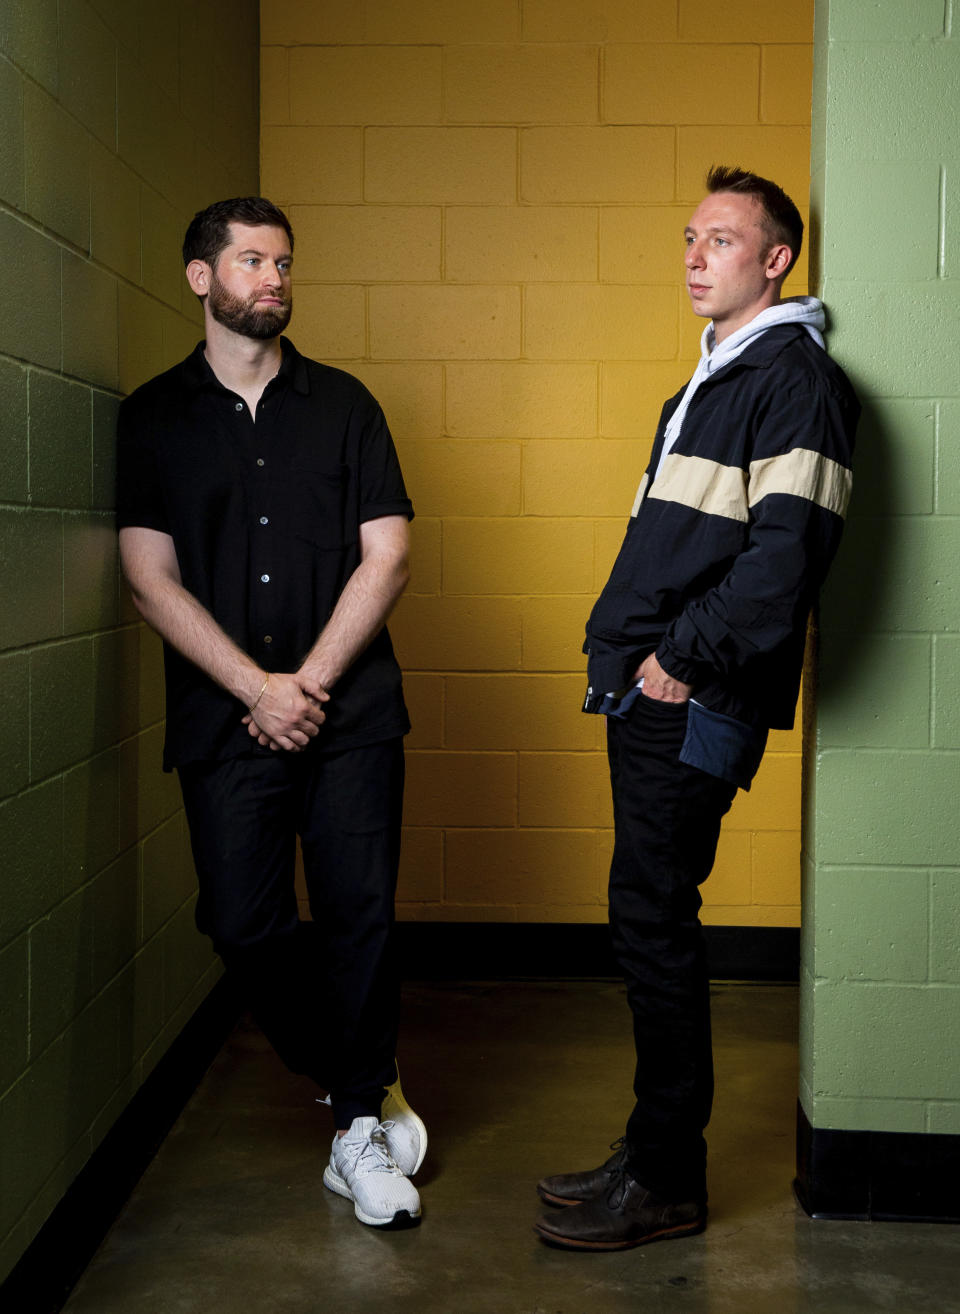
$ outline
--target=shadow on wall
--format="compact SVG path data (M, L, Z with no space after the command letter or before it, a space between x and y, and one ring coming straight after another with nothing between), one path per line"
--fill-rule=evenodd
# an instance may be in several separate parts
M906 552L901 530L907 528L906 519L894 513L903 507L896 485L897 423L889 402L881 407L869 398L864 399L856 377L849 375L863 405L854 460L854 488L843 539L821 599L817 707L830 720L831 736L849 745L863 740L863 692L875 685L880 676L877 631L882 627L879 618L893 613L893 600L902 596ZM878 705L873 718L880 723L882 707ZM859 729L845 722L855 715ZM882 696L882 678L876 696Z

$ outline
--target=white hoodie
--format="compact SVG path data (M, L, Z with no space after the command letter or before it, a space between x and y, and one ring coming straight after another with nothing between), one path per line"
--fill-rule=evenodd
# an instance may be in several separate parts
M707 324L701 336L701 358L677 408L667 425L663 446L655 477L659 474L664 459L670 452L678 437L691 400L703 380L741 354L756 338L773 326L788 323L802 325L820 348L825 349L822 331L825 326L825 316L822 302L811 296L800 296L786 299L762 311L751 320L717 345L713 322Z

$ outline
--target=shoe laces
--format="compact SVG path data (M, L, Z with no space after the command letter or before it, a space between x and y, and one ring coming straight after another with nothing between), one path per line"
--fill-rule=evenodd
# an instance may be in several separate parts
M349 1159L351 1170L359 1177L364 1177L374 1173L386 1172L395 1175L403 1175L391 1154L386 1139L386 1134L395 1124L389 1120L377 1125L366 1137L356 1139L345 1137L341 1139L341 1149Z

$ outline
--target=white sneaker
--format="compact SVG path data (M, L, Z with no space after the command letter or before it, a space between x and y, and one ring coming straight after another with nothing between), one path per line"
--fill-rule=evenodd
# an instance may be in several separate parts
M355 1118L345 1136L334 1138L329 1162L323 1174L323 1182L329 1189L353 1202L356 1217L363 1223L374 1226L408 1226L419 1220L421 1211L419 1195L416 1189L403 1173L391 1155L387 1140L390 1127L379 1123L375 1116Z
M381 1124L387 1128L387 1142L391 1155L404 1174L409 1177L414 1175L420 1167L426 1153L428 1141L427 1132L423 1121L411 1108L404 1098L399 1079L387 1089L381 1110Z

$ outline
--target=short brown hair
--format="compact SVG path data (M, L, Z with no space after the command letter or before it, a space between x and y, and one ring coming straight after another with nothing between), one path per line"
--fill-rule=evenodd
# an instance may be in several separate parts
M804 227L799 211L789 196L775 183L756 174L734 166L714 165L706 176L706 186L710 193L729 192L754 196L761 206L764 217L763 225L773 243L783 243L791 249L792 257L787 273L793 268L801 251Z
M262 197L239 197L219 201L197 212L187 229L182 250L185 268L193 260L201 260L215 268L219 256L230 243L230 224L236 222L256 227L260 226L279 227L287 233L292 254L294 241L292 228L286 216L276 205Z

